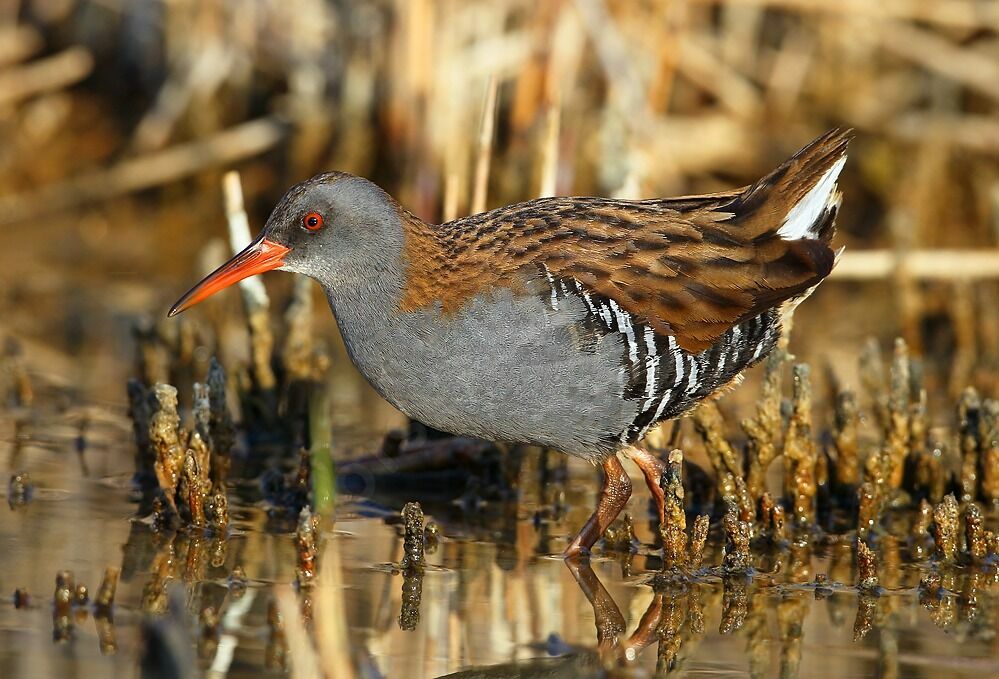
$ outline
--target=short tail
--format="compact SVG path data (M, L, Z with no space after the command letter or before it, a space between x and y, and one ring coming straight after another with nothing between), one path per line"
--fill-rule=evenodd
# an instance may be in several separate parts
M834 221L842 198L837 186L837 179L846 161L847 146L853 135L851 130L833 129L822 135L800 150L775 170L746 189L737 201L744 213L743 226L760 238L776 235L785 240L818 240L828 244L834 236Z

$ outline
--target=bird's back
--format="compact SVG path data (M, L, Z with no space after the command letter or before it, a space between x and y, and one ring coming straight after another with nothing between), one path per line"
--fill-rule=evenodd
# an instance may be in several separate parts
M539 442L592 456L640 439L656 421L679 415L720 388L773 349L781 331L781 312L807 295L832 269L836 256L830 245L840 198L835 182L845 160L848 133L834 130L817 139L760 181L737 192L674 199L630 201L585 197L539 199L483 213L437 227L416 224L407 232L405 284L399 306L400 317L415 325L405 332L436 334L446 349L427 353L449 365L428 404L424 388L395 401L409 414L455 432ZM462 405L446 392L459 392ZM403 392L388 385L382 393Z
M740 191L708 196L633 201L591 197L543 198L501 208L441 225L430 237L436 242L429 246L420 238L412 238L403 309L413 309L438 301L446 312L456 310L477 294L496 286L519 289L540 270L553 278L579 282L585 289L614 301L637 320L645 321L659 334L671 336L687 351L703 351L732 327L811 289L831 271L836 256L830 246L839 197L835 182L844 161L849 133L834 130L818 138L760 181Z

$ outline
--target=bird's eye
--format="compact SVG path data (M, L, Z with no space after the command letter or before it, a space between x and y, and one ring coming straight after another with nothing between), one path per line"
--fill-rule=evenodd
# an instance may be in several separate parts
M323 225L324 221L322 215L316 212L309 212L303 219L303 226L310 231L318 231Z

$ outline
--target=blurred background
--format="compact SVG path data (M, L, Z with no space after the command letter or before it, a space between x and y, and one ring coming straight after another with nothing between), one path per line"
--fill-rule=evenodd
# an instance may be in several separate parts
M549 193L653 197L716 191L749 183L830 126L850 126L859 132L842 183L846 197L838 227L848 254L837 283L824 286L801 312L802 352L852 352L863 337L902 334L915 349L950 361L959 347L977 360L996 357L995 250L999 236L999 35L999 3L987 0L861 2L812 0L554 1L483 0L170 2L111 0L8 0L0 9L0 216L4 237L0 307L5 330L70 357L89 352L127 353L128 327L135 314L158 316L219 254L212 243L225 236L220 177L225 169L240 170L254 231L287 187L322 170L338 169L370 177L422 218L437 221L471 211L481 128L491 78L496 83L494 125L486 208ZM91 355L66 367L76 384L103 382L110 366ZM966 249L970 259L946 257L941 249ZM973 334L961 315L984 320ZM973 365L965 365L954 383L963 386Z
M543 195L589 195L646 198L718 191L749 184L829 127L853 127L857 133L843 177L838 243L847 247L841 265L797 313L790 351L813 364L818 408L829 404L830 383L858 384L857 358L869 337L885 348L900 335L921 363L936 424L953 420L953 399L968 384L995 398L999 381L999 0L158 0L4 0L0 5L0 329L7 384L29 374L36 399L61 416L32 456L19 446L14 418L2 418L1 444L20 451L4 469L25 467L78 500L34 523L9 517L0 526L0 591L22 586L48 592L53 571L67 561L96 574L102 553L124 542L129 523L82 532L50 525L86 508L103 521L102 484L81 479L66 459L80 418L104 428L106 453L90 460L90 479L123 477L132 472L125 381L135 374L136 326L176 336L163 317L171 302L229 254L222 187L223 173L238 170L254 234L287 187L323 170L342 170L371 178L422 218L435 222ZM431 631L402 638L390 618L359 623L382 672L417 662L427 675L532 656L549 633L593 647L592 628L575 620L590 609L561 565L544 560L532 571L519 551L514 575L499 570L470 589L444 578L429 587L444 601ZM339 456L373 453L385 431L406 421L372 392L349 364L317 286L312 331L330 351L334 424L351 435L333 440ZM190 314L202 322L192 359L200 375L216 353L228 367L252 360L237 292L221 294ZM348 548L363 563L355 592L382 586L368 582L371 554L393 562L395 535L383 528L373 534L378 546ZM3 634L8 671L26 672L47 657L49 639L36 640L31 662L12 660L17 635ZM291 276L267 276L273 317L280 317L292 296ZM749 412L758 393L758 374L723 407L734 414ZM259 550L253 579L280 581L272 546ZM731 639L718 655L739 666L744 641ZM873 670L873 654L842 659L844 669ZM483 543L459 559L490 561L495 546ZM491 611L491 624L463 618L471 603ZM623 608L632 628L648 597ZM647 596L622 580L614 585L626 598ZM535 589L567 588L546 604ZM30 560L12 553L37 539ZM822 667L822 656L806 654L803 667ZM521 603L541 618L518 616Z

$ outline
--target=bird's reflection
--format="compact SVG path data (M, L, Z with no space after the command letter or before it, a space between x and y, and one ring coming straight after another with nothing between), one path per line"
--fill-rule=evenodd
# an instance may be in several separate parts
M634 630L628 635L626 620L617 603L603 584L587 560L568 560L565 564L593 610L597 644L595 649L565 647L568 652L554 658L535 659L461 671L447 676L455 679L477 677L604 677L634 666L647 648L657 642L656 675L660 676L677 669L682 645L704 634L704 617L699 583L685 576L653 579L653 597Z
M619 608L592 568L588 561L580 560L568 560L566 565L593 609L597 639L597 650L603 660L632 662L649 644L656 640L663 609L664 592L657 592L634 632L625 638L626 622Z

